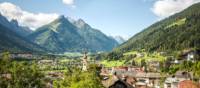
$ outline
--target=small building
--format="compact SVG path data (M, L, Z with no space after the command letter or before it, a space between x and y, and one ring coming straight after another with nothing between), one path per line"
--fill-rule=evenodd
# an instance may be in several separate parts
M137 75L136 73L134 77L138 80L136 81L139 81L144 80L142 81L146 83L148 87L155 87L160 85L160 79L164 77L166 76L164 76L159 73L137 73Z
M166 76L159 74L161 73L151 73L139 72L129 71L125 71L127 72L119 73L120 72L117 73L118 77L119 77L123 78L124 76L127 77L133 77L138 83L138 81L141 82L141 80L146 83L148 87L155 87L160 86L160 82L161 78L164 78ZM137 85L132 85L135 86Z
M107 80L103 80L102 83L104 86L104 87L109 88L135 88L131 85L133 84L128 84L131 83L135 80L131 80L131 78L130 78L126 80L127 79L122 79L122 77L117 76L115 72L114 75L108 79Z
M135 84L135 88L148 88L146 83L142 81L140 81Z
M149 60L148 65L149 70L155 72L159 70L160 68L160 62L158 61L150 61Z
M131 72L144 72L144 68L143 68L136 66L130 66L132 67L128 67L128 71Z
M190 50L184 50L179 56L179 60L182 61L186 61L184 60L195 62L193 61L197 60L199 59L194 57L197 55L199 56L200 54L200 50L194 50L188 49Z
M192 78L192 73L187 72L183 71L177 71L174 76L180 81L187 80L193 79Z
M176 74L170 77L167 77L165 80L164 84L164 88L180 88L178 86L179 82L186 80L190 80L192 75L190 75L192 74L184 71L178 71L175 73Z
M128 71L128 67L120 66L118 67L112 67L112 69L111 73L115 73L115 72L119 73L123 73Z
M131 85L130 85L127 83L121 80L116 80L118 81L114 82L115 83L108 87L111 88L135 88Z
M166 78L166 79L164 83L164 88L177 88L178 86L178 82L180 81L176 78L174 77L170 77Z

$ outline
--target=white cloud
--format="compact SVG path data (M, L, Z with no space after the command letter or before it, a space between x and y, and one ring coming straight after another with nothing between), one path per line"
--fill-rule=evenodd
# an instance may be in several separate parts
M26 11L23 10L19 7L13 4L8 2L3 2L5 3L0 3L0 13L4 16L8 18L9 20L14 19L16 19L19 23L19 24L23 26L27 26L31 28L32 29L34 29L46 24L47 24L56 19L59 15L55 13L48 14L46 13L33 13Z
M174 14L183 10L195 3L200 2L200 0L157 0L154 4L154 5L152 9L152 10L154 13L155 14L161 18L164 18Z
M75 4L74 6L75 0L62 0L64 4L65 4L73 8L76 8Z
M74 0L63 0L63 3L67 5L74 5Z
M74 4L74 0L63 0L63 3L69 5L73 5Z

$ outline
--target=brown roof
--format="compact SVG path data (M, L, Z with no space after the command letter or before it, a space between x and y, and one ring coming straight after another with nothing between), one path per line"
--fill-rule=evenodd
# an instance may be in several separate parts
M191 72L181 71L177 71L175 74L176 77L179 78L192 78L192 74L191 76L192 73Z
M128 70L128 67L118 66L120 67L114 67L114 69L119 69Z
M190 80L185 80L180 82L179 81L178 88L199 88L198 85Z
M124 82L121 78L120 80L120 77L113 75L115 76L113 76L107 80L102 81L102 85L103 83L104 87L109 88L111 88L118 83L121 83L127 86L127 88L133 88L133 86L125 81Z
M134 76L137 78L159 78L164 77L159 73L144 73L140 72L142 73L138 73Z
M107 88L112 85L120 79L116 76L113 76L111 77L107 80L103 80L102 83L104 86L105 87Z

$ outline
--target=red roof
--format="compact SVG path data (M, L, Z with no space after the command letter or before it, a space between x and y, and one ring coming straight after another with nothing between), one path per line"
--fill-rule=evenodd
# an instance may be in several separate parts
M179 82L178 87L179 88L198 88L198 85L194 82L193 82L190 80L186 80Z

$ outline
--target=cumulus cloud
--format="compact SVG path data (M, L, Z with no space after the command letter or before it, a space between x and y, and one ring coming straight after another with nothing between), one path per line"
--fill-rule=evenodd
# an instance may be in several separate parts
M74 4L74 0L63 0L63 3L67 5L73 5Z
M200 0L158 0L156 1L155 1L154 5L152 9L152 10L154 13L155 14L159 17L162 18L164 18L174 14L183 10L195 3L200 2Z
M59 15L55 13L48 14L46 13L33 13L26 11L23 10L19 7L11 3L7 2L2 2L4 3L0 3L0 13L4 16L8 18L8 20L14 19L18 21L21 26L27 26L31 28L31 29L35 29L41 26L49 23L57 18L58 18Z

